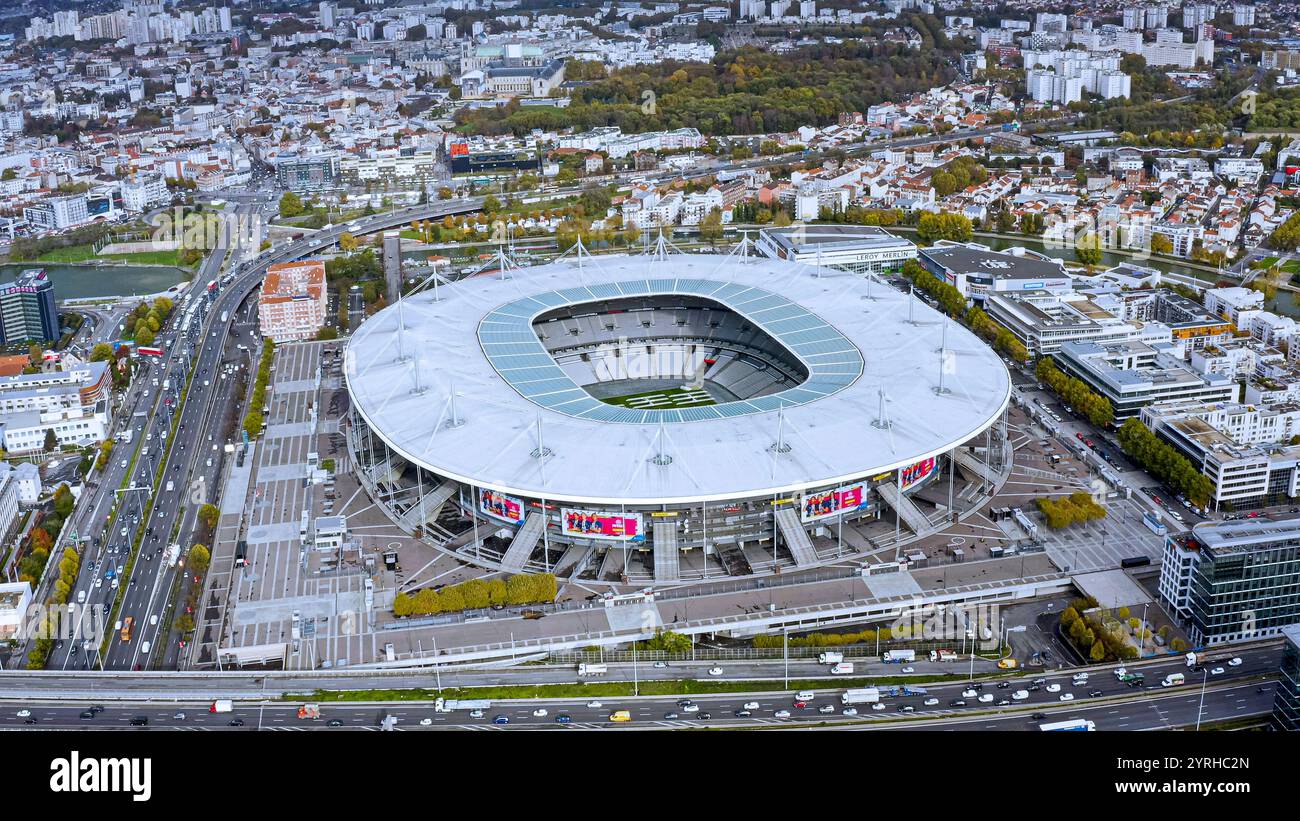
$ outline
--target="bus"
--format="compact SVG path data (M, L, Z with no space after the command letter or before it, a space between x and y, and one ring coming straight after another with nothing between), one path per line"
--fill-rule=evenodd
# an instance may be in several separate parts
M1167 532L1167 527L1153 511L1148 511L1143 514L1143 522L1147 528L1158 535L1165 535Z
M1094 722L1082 719L1070 719L1072 720L1040 724L1040 730L1045 731L1096 731Z
M128 615L123 621L120 633L120 640L123 642L127 642L131 641L134 618Z
M154 347L138 346L136 349L137 354L158 357L163 357L164 351L160 348Z

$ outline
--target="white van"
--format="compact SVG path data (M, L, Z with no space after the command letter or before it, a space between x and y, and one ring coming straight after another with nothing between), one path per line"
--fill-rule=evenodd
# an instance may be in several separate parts
M84 589L78 591L77 602L79 604L83 604L86 599L86 592Z
M812 691L802 690L797 692L795 699L801 701L812 701L816 694Z
M146 641L141 644L141 652L146 655L150 652L151 642Z

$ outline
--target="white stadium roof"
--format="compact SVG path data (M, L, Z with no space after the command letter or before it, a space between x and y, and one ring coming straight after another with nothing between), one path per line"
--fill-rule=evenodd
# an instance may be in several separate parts
M444 477L511 494L558 501L641 506L771 496L885 473L946 451L994 423L1009 402L1010 376L997 354L967 330L916 300L860 275L753 257L678 254L586 257L473 278L411 297L370 317L353 336L347 354L347 379L354 406L378 436L402 456ZM806 382L780 393L707 407L676 410L632 410L594 400L556 365L531 329L532 319L559 306L653 294L704 296L731 309L784 345L810 371ZM876 426L883 389L890 426ZM947 352L942 394L937 393L945 337ZM789 448L777 454L778 438Z

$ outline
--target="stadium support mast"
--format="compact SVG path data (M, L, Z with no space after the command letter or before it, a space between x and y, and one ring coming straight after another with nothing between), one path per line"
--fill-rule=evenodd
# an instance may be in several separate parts
M935 393L940 396L952 393L949 389L944 386L944 376L946 368L948 356L948 351L946 345L946 339L948 323L946 318L942 329L941 346L937 351L939 368L938 384L935 389Z

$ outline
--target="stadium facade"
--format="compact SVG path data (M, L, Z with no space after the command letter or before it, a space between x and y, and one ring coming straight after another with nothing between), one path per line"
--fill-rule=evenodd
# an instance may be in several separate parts
M411 296L367 319L349 343L345 368L351 408L344 426L355 471L372 498L405 530L471 563L515 572L546 570L593 581L666 583L804 568L867 552L901 556L901 545L979 506L1005 479L1011 463L1005 425L1011 383L1005 365L981 340L916 299L860 274L737 253L727 257L668 253L663 243L647 255L566 258L540 267L503 270Z

